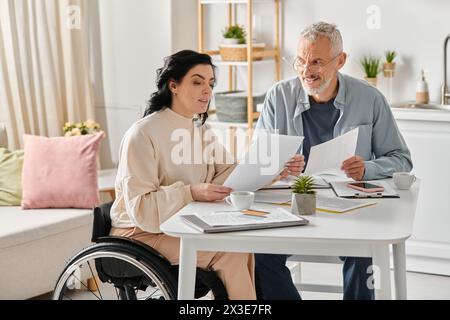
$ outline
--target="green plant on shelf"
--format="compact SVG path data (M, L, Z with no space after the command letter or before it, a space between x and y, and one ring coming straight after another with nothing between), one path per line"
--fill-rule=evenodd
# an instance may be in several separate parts
M245 44L246 42L246 33L242 26L236 25L231 25L233 26L226 27L222 32L224 38L227 39L236 39L238 40L238 44Z
M361 60L361 64L363 67L367 78L376 78L380 71L380 60L379 58L369 57L365 57Z
M396 57L397 56L396 51L389 51L389 50L385 52L385 56L387 64L388 63L393 63L393 62Z

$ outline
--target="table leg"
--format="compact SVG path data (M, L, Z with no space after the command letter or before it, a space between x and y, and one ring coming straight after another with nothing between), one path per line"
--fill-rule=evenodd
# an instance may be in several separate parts
M397 244L393 244L394 273L395 284L396 300L407 300L407 292L406 269L406 262L405 243L403 242Z
M375 300L390 300L391 298L390 268L390 262L389 245L372 245L373 263L373 273L375 289Z
M194 300L195 284L196 271L197 259L197 252L194 245L190 239L181 238L180 243L180 260L179 271L178 294L178 300Z

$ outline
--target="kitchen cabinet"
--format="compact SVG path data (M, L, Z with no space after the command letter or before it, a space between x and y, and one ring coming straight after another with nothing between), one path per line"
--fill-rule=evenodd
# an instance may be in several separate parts
M421 187L412 237L406 242L407 264L408 270L435 274L450 275L450 112L439 110L404 110L392 108L399 128L403 135L410 149L414 166L413 171L421 180Z

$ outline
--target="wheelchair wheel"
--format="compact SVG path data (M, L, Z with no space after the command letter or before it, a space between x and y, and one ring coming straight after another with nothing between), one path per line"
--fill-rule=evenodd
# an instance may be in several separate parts
M159 257L151 254L147 250L125 243L105 242L96 244L83 250L69 261L57 282L53 295L54 300L160 300L169 300L176 299L177 293L177 282L170 270L170 264Z

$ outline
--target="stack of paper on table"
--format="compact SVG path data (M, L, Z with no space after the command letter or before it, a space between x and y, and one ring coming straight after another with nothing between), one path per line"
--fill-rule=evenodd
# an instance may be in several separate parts
M261 190L256 192L255 195L255 202L264 203L280 204L284 204L290 202L292 197L292 192L289 188L289 190Z
M350 182L354 182L354 180L350 178L347 177L345 173L342 170L340 173L334 172L325 172L312 176L316 179L321 180L325 183L330 186L330 183L337 181L343 182L345 181Z
M263 216L259 216L247 215L240 211L221 211L200 213L196 213L189 215L182 215L181 218L188 224L196 229L206 233L210 233L236 231L283 227L307 225L309 221L299 216L294 215L284 208L274 208L265 215Z
M318 194L316 200L316 205L317 211L321 211L335 213L343 213L360 208L377 204L373 201L361 200L351 200L347 199L339 198L335 196L327 196ZM276 204L281 205L286 205L290 206L292 198L292 192L287 192L284 190L266 190L262 191L255 192L255 202Z
M297 178L297 177L292 176L288 176L287 178L277 181L274 183L270 185L260 189L261 190L285 189L290 189L294 183ZM318 175L314 175L313 178L314 179L313 186L314 189L324 189L331 188L329 184L322 176ZM342 179L342 176L339 177Z
M332 197L319 195L318 194L316 203L317 211L321 211L333 213L344 213L353 210L369 206L377 204L373 201L354 200L344 199L336 197Z
M233 225L256 224L262 224L282 222L298 221L302 219L283 208L275 208L263 217L257 217L246 215L240 211L221 211L202 213L195 213L195 215L211 226L226 226Z
M260 189L261 190L281 189L290 189L295 180L296 177L291 176L288 176L288 177L277 181L272 184L268 186L266 186Z

